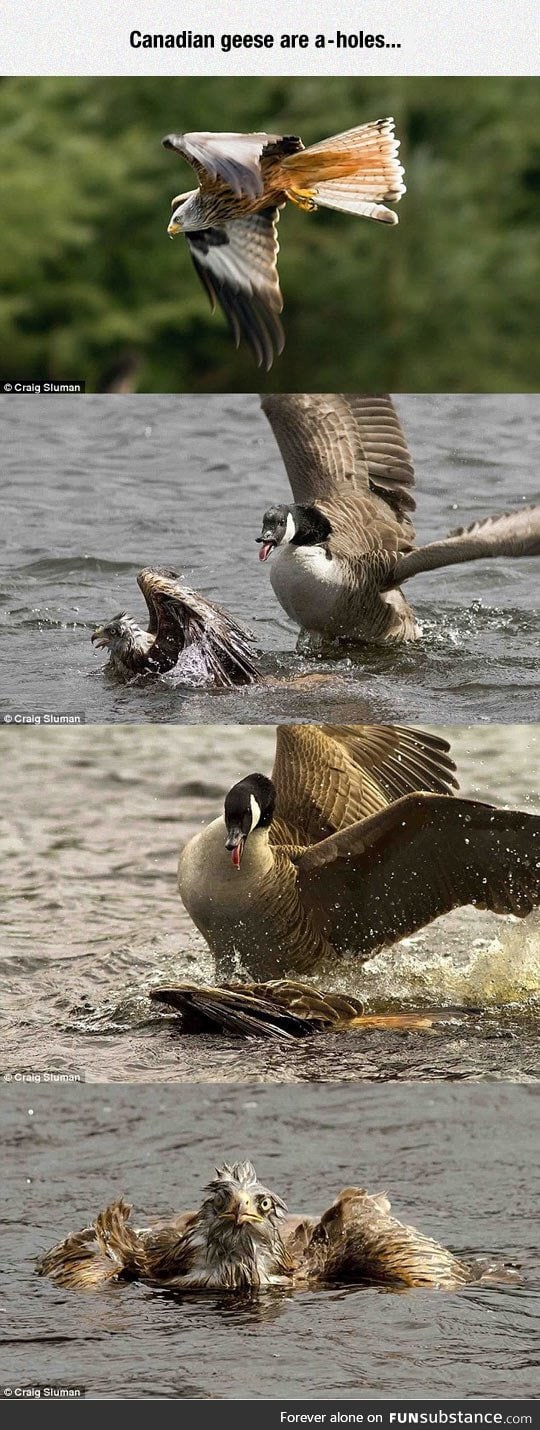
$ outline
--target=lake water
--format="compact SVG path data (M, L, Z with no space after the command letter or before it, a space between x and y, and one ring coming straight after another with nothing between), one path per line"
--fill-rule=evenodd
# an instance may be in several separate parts
M232 783L254 769L271 770L275 738L272 728L243 726L173 727L142 726L65 729L0 729L0 763L4 805L0 868L6 929L3 945L3 1066L9 1069L75 1069L91 1080L183 1081L340 1079L537 1077L540 976L540 910L521 921L467 908L455 911L361 967L354 962L341 964L333 983L367 998L376 1009L442 1005L459 1010L435 1033L357 1032L320 1036L286 1046L211 1036L181 1037L176 1022L148 1001L149 986L183 978L203 982L214 976L211 955L178 899L175 867L181 844L222 809L224 795ZM473 727L442 731L451 741L463 794L532 810L540 809L540 726Z
M277 720L526 721L537 719L540 678L537 559L475 563L416 578L407 589L425 632L419 643L393 650L370 649L329 661L294 654L298 632L274 598L267 569L259 564L255 542L266 506L291 496L275 440L254 396L136 396L0 398L3 480L1 497L0 659L2 663L2 710L84 712L88 722L260 722ZM423 396L395 399L416 465L418 489L417 539L427 542L479 517L539 499L540 400L535 396ZM95 625L124 609L146 622L146 608L135 581L138 569L153 564L172 567L211 598L218 600L253 628L265 672L277 682L266 688L217 693L193 686L193 670L141 683L119 684L103 673L103 653L93 650L89 637ZM316 672L327 679L294 687L294 677Z
M435 1087L185 1088L14 1087L0 1098L3 1154L2 1202L5 1340L0 1378L3 1383L83 1384L90 1398L253 1399L297 1397L533 1397L538 1394L537 1341L540 1276L537 1230L537 1183L530 1150L538 1136L537 1090L504 1085L458 1088L446 1084ZM497 1258L520 1265L520 1279L504 1285L474 1284L452 1293L417 1290L402 1293L358 1287L264 1294L255 1300L158 1291L131 1283L84 1294L59 1289L34 1274L35 1257L61 1237L85 1225L109 1199L124 1192L144 1218L194 1206L217 1161L251 1157L261 1178L286 1199L291 1211L321 1212L342 1186L353 1183L388 1192L395 1213L463 1255Z

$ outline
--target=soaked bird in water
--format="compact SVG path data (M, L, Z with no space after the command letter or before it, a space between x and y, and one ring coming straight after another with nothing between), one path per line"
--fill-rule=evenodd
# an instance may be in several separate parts
M364 1001L343 992L324 991L294 979L276 979L260 983L228 983L218 986L183 983L149 989L149 999L181 1014L180 1032L188 1034L226 1033L246 1037L253 1036L293 1040L320 1032L367 1031L371 1030L424 1032L433 1030L440 1024L455 1023L455 1009L386 1014L366 1012Z
M382 947L414 933L443 913L465 904L523 918L540 901L540 817L450 795L456 784L448 743L436 736L401 726L279 726L272 779L260 773L248 774L229 790L222 814L189 841L180 854L177 885L184 905L215 956L219 977L231 978L240 963L242 974L257 981L298 976L326 968L335 969L342 957L353 955L363 962Z
M263 517L259 557L262 562L272 556L270 579L276 596L289 617L305 631L332 641L378 643L415 641L421 634L413 610L400 587L414 575L459 563L498 557L540 556L540 505L485 518L418 548L412 523L414 470L406 440L390 396L274 394L263 399L262 406L279 445L294 496L294 504L271 506Z
M266 134L202 133L170 134L162 140L164 147L178 152L195 170L199 188L174 197L168 232L171 237L184 232L196 271L213 304L221 304L237 347L244 338L258 363L269 370L275 354L283 351L284 335L279 316L283 306L277 268L278 242L276 225L287 200L310 212L321 206L395 225L398 216L384 204L397 202L405 191L392 118L360 126L306 148L299 137Z
M437 1242L393 1217L386 1193L371 1195L361 1188L347 1187L321 1216L288 1216L285 1202L260 1182L251 1162L224 1164L206 1188L200 1209L152 1226L135 1228L129 1224L131 1207L120 1199L100 1213L95 1223L63 1241L40 1259L37 1270L62 1287L86 1289L111 1282L138 1280L155 1286L202 1291L248 1291L272 1287L299 1288L345 1282L452 1290L475 1279L475 1272Z
M173 571L143 569L136 579L145 598L149 615L149 628L145 630L129 615L122 612L107 623L96 628L90 638L97 648L108 648L110 652L109 666L111 672L125 679L144 674L163 674L173 670L183 652L189 647L196 648L207 679L220 688L258 683L260 678L252 651L253 637L250 632L222 609L182 583Z

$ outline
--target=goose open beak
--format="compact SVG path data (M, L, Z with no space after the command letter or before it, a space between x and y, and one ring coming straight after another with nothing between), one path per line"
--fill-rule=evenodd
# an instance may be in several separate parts
M226 842L226 849L231 852L232 862L235 868L240 869L242 857L246 840L245 837L240 830L234 830L228 834Z
M259 559L261 561L266 561L277 544L273 539L265 539L264 535L255 540L260 544Z
M237 845L232 849L232 863L239 871L245 843L245 838L243 836Z

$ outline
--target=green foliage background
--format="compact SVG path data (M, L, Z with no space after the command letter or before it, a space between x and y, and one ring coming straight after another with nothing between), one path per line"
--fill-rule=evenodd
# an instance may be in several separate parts
M282 390L529 391L539 388L539 228L540 154L538 85L534 79L132 78L13 78L0 81L0 177L2 240L0 291L0 379L86 378L89 391L102 384L106 368L131 349L141 356L138 389L146 391L252 390L256 386ZM182 240L168 241L166 231L171 196L194 185L190 169L159 145L162 135L172 130L259 130L300 134L307 143L387 113L395 115L408 191L399 208L400 225L392 229L329 212L307 215L287 206L280 223L280 272L285 301L286 349L262 383L248 351L236 353L221 313L212 316Z

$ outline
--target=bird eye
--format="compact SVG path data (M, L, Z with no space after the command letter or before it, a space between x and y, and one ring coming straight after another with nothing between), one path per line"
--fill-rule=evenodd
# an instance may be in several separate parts
M272 1210L273 1204L272 1200L269 1196L264 1196L259 1199L259 1209L263 1214L267 1214Z

